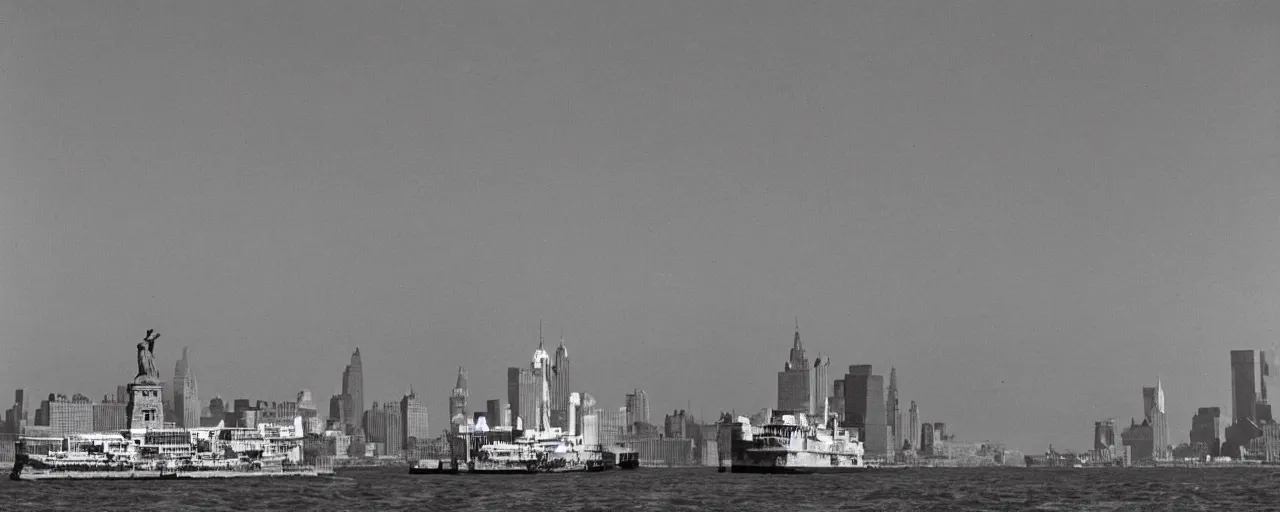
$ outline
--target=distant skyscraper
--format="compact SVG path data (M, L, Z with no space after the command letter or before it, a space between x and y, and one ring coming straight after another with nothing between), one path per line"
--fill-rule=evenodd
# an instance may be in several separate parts
M502 426L506 425L504 417L502 404L500 399L491 399L486 401L486 420L491 427Z
M209 405L210 414L215 427L218 421L224 421L226 426L231 426L233 423L227 420L227 412L225 401L219 396L216 395L210 400Z
M919 410L916 402L913 399L910 403L908 414L907 440L908 438L914 447L919 447Z
M570 360L564 342L563 334L559 346L556 350L550 371L551 383L551 406L552 426L568 430L568 422L569 396L571 392L570 377ZM489 417L490 422L496 421L496 417Z
M1190 434L1190 440L1193 454L1198 457L1208 456L1219 457L1222 442L1221 435L1221 409L1217 407L1203 407L1198 409L1197 414L1193 416Z
M536 424L537 410L537 389L539 379L535 376L533 368L510 367L508 371L508 402L510 409L509 425L514 428L518 424L523 429L534 429Z
M345 393L331 396L330 402L329 421L335 425L335 428L347 432L351 430L351 425L357 421L348 416L353 408L350 404L351 397Z
M1153 429L1150 423L1145 421L1141 424L1131 421L1131 425L1121 433L1122 445L1129 448L1130 454L1132 460L1148 460L1157 457L1153 447L1155 446Z
M392 457L400 456L402 452L404 437L402 426L403 419L398 402L385 402L383 409L383 413L385 417L384 423L386 431L384 435L386 447L385 454Z
M883 377L871 374L871 365L851 365L845 378L846 408L847 423L860 429L867 457L884 458L890 456L888 416L886 410L886 397Z
M635 432L635 423L650 423L650 410L647 395L642 389L635 389L633 393L626 395L625 410L625 432Z
M917 451L922 454L931 454L939 440L939 437L932 424L927 422L923 422L920 427L920 438L917 444Z
M467 401L469 394L467 387L467 375L466 371L463 367L459 367L455 385L451 393L449 401L450 407L450 421L456 421L460 414L465 422L467 414Z
M809 385L809 387L813 395L809 402L811 415L822 415L830 397L830 393L831 389L828 385L830 360L829 356L825 357L820 354L815 360L812 372L812 380ZM828 412L836 412L834 411L828 409ZM823 418L824 423L827 418Z
M891 450L896 451L902 448L903 435L901 425L902 415L899 407L896 368L891 366L888 394L886 405L886 421L889 426L889 446Z
M404 439L404 448L414 448L419 443L424 443L432 438L428 424L428 410L427 405L417 398L411 387L409 394L403 397L400 403L401 427Z
M20 388L15 390L14 397L14 401L10 408L6 411L4 433L20 434L27 425L28 416L24 390Z
M866 424L867 412L867 382L871 375L872 365L851 365L844 379L845 399L845 413L846 423L850 426L859 428Z
M173 404L175 425L186 428L195 428L200 426L200 413L201 405L199 400L197 380L189 365L187 346L182 349L182 357L176 362L173 383L174 397Z
M363 416L364 403L362 362L359 348L356 349L351 357L350 364L343 370L342 393L350 398L346 402L347 407L346 416L348 428L355 427Z
M1106 450L1110 450L1117 445L1116 440L1117 434L1116 429L1117 425L1115 419L1108 419L1104 421L1095 422L1095 425L1093 449L1099 451Z
M842 425L846 422L846 412L847 406L845 402L846 384L843 379L835 379L832 384L832 394L830 398L831 406L831 412L837 416L838 423Z
M1259 378L1258 399L1255 405L1255 415L1257 424L1260 426L1267 424L1274 423L1272 409L1268 401L1268 390L1267 377L1270 377L1270 358L1275 357L1275 352L1259 351Z
M366 441L374 443L385 443L386 426L385 425L386 417L382 413L381 403L373 402L370 408L362 413L361 429L365 432Z
M1161 383L1158 379L1156 388L1144 388L1144 403L1146 403L1147 390L1151 390L1151 400L1146 416L1147 421L1152 428L1152 456L1160 461L1171 457L1168 436L1167 416L1165 408L1165 399Z
M1247 421L1256 423L1256 418L1254 406L1257 400L1256 391L1254 350L1234 350L1230 352L1232 381L1231 383L1233 423Z
M323 432L324 421L320 418L310 390L304 389L298 393L295 403L296 412L303 420L304 433L318 433Z
M541 324L539 344L533 355L531 363L534 374L538 379L536 415L535 421L531 426L526 424L526 428L533 428L540 431L550 428L551 394L550 396L551 380L551 358L545 350L541 334Z
M799 333L797 320L795 334L788 361L784 365L784 370L778 373L777 404L777 410L786 413L811 413L810 405L811 395L810 389L811 371Z
M173 419L176 417L175 408L175 389L173 379L168 379L160 382L162 392L161 397L164 419L167 422L177 422Z

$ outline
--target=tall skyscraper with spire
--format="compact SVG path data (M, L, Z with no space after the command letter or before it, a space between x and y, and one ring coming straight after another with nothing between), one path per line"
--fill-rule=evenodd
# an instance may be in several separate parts
M896 367L891 367L889 379L889 387L886 406L887 416L886 420L889 426L889 433L890 439L889 448L894 451L901 450L904 439L904 435L902 427L902 415L900 409L897 382Z
M342 394L348 397L345 404L347 408L346 415L348 431L353 432L362 427L361 420L364 416L364 404L362 363L360 351L357 347L351 358L349 365L344 369L342 383Z
M456 423L460 415L464 423L467 417L467 401L469 394L467 387L467 372L463 367L459 367L455 386L451 393L449 401L450 407L449 412L451 421Z
M1152 457L1158 460L1168 459L1170 455L1169 449L1167 418L1165 410L1165 399L1161 383L1158 378L1157 387L1143 387L1145 424L1151 427Z
M810 384L812 379L810 366L800 337L797 317L795 335L789 356L789 360L785 363L783 371L778 373L778 380L777 411L791 413L811 413L810 404L811 397Z
M568 430L569 398L571 392L570 383L570 362L564 338L562 333L559 345L555 352L550 370L551 386L551 426Z
M540 321L539 336L539 344L533 355L531 364L533 373L538 382L535 392L539 393L535 398L537 403L535 423L525 425L525 429L535 429L541 431L550 428L551 398L551 358L545 350Z
M175 370L173 382L173 404L175 422L179 427L188 428L200 428L200 420L201 404L199 400L197 381L189 366L188 353L188 348L183 346L182 355L175 365Z
M1169 435L1165 402L1165 397L1160 379L1158 379L1155 391L1155 398L1149 420L1153 430L1153 456L1158 460L1165 460L1171 457L1169 442Z

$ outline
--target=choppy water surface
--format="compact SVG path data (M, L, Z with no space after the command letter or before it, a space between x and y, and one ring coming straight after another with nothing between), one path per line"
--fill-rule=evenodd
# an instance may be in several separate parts
M604 473L518 476L410 475L402 468L343 471L330 478L196 481L15 482L0 480L0 509L11 510L213 510L775 510L1256 510L1280 506L1280 470L1244 469L919 469L843 475L751 475L719 474L713 469L616 471Z

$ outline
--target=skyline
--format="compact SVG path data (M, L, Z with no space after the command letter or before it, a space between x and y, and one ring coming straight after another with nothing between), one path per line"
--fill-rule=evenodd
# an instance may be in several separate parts
M1165 399L1163 389L1162 380L1157 378L1155 387L1142 387L1143 414L1145 417L1141 423L1152 421L1152 417L1153 411L1157 411L1161 414L1157 425L1165 425ZM455 408L454 399L459 396L459 390L461 390L463 396L470 396L469 387L467 384L467 370L463 367L458 367L456 375L456 383L445 400L446 405L442 406L443 410L436 414L445 413L444 416L447 420L452 413L451 411ZM265 400L273 403L278 402L273 397L253 396L253 395L234 397L224 397L219 393L215 393L211 395L199 395L199 403L205 410L209 408L210 400L219 399L229 402L237 398L246 399L253 401L261 401ZM884 393L886 412L892 412L894 405L899 396L894 392L897 390L896 379L896 368L891 366L889 374L889 387L884 388ZM1253 367L1254 377L1265 377L1268 361L1274 358L1274 352L1271 352L1272 356L1264 356L1268 352L1258 349L1246 349L1246 351L1251 350L1261 356ZM923 423L947 423L950 427L949 431L953 437L955 430L959 426L947 422L945 418L938 417L934 418L928 417L923 417ZM1268 388L1265 382L1265 378L1262 378L1256 383L1254 392L1257 397L1264 397ZM55 395L64 398L71 395L62 391L57 391L50 393L38 393L34 395L36 402ZM188 347L184 346L178 359L178 364L175 370L175 376L179 369L186 365L188 354ZM366 411L374 409L382 404L391 402L375 399L370 401L368 405L361 405L361 415ZM1185 442L1175 433L1171 433L1167 436L1168 441L1166 445L1171 448ZM466 410L476 413L484 413L485 409L467 400ZM320 417L332 420L336 420L332 415L328 408L323 407L319 407ZM1100 418L1094 421L1095 427L1098 422L1105 422L1110 421L1119 424L1123 418L1119 417L1110 417L1106 418ZM961 439L961 441L973 442L977 441L998 443L1004 445L1001 440L988 438L980 439ZM1197 408L1200 412L1206 408L1220 408L1226 411L1231 411L1235 407L1229 405L1225 407L1220 405L1215 405L1211 406L1202 406ZM796 361L797 353L796 348L792 348L786 362L790 369L790 364ZM408 389L400 398L414 397L416 399L417 395L412 385L409 385ZM304 396L309 396L314 392L309 389L303 389L298 391L296 395L299 401ZM357 347L351 356L352 363L361 361L362 355ZM1048 447L1057 446L1060 451L1064 445L1069 446L1073 446L1070 441L1063 443L1048 443ZM540 336L540 342L534 353L535 358L540 354L545 355ZM1231 377L1234 382L1236 368L1234 366L1234 359L1235 353L1240 351L1236 350L1229 355L1233 358L1232 373ZM582 393L586 396L594 396L587 390L574 388L572 391ZM27 395L31 395L32 389L27 387L21 387L17 389ZM764 405L759 409L772 409L776 410L777 403L771 403L768 405ZM483 403L495 400L495 398L482 397L478 401L483 404ZM613 410L614 408L609 405L607 397L602 410ZM568 347L564 345L565 340L562 337L557 352ZM104 399L107 402L112 402L116 398L107 393ZM748 410L746 411L737 411L741 414L753 414L759 410ZM705 414L705 410L696 410L688 410L689 414L697 415L699 411ZM913 413L916 409L916 401L911 399L911 410ZM716 409L715 417L728 411L721 409ZM417 402L425 407L430 408L428 401L423 401ZM74 394L77 397L85 396L82 391L75 391ZM697 416L698 422L706 422L710 420ZM166 418L166 421L176 422L177 418ZM1131 422L1137 421L1138 416L1131 416ZM342 391L340 388L334 395L335 399ZM797 338L793 343L798 343L798 327L796 328ZM782 384L779 381L778 391L781 393ZM1260 398L1260 404L1266 403L1265 398ZM345 371L341 381L346 382ZM1219 434L1225 435L1226 430L1224 428ZM496 400L502 401L504 397L497 397ZM96 396L92 391L87 396ZM30 411L30 404L24 404ZM827 379L834 383L837 379ZM638 387L634 392L642 392ZM99 401L90 398L95 404ZM803 357L803 349L800 350L801 357ZM188 377L193 378L194 371ZM531 364L536 367L536 360ZM166 381L163 377L163 372L161 376L162 381ZM177 401L170 405L177 406ZM914 434L911 442L915 443ZM820 381L816 380L812 382L815 384ZM628 401L631 394L627 393ZM866 369L864 365L857 365ZM1190 439L1190 432L1188 432L1188 439ZM678 399L668 399L673 400L678 402ZM593 398L592 403L597 403ZM1074 448L1066 448L1071 451ZM510 405L503 402L503 405ZM347 368L352 367L347 364ZM851 367L849 371L854 371ZM898 417L898 422L902 419ZM177 400L176 395L173 399ZM781 394L779 398L781 401Z
M842 368L855 364L897 369L901 398L918 402L924 422L943 417L961 438L990 438L1027 451L1083 444L1097 419L1139 417L1142 387L1164 382L1171 435L1182 439L1197 408L1230 404L1229 349L1271 347L1280 335L1280 126L1276 122L1280 60L1280 3L1176 1L781 3L756 1L464 3L295 1L191 3L0 2L0 354L0 388L100 393L134 364L118 355L148 327L164 332L156 365L167 373L186 344L203 393L288 398L304 388L327 397L353 349L362 348L366 399L399 397L411 385L438 411L460 365L469 369L472 399L502 397L504 370L524 363L537 342L537 319L569 340L575 384L610 405L635 388L646 390L655 413L683 407L750 410L769 405L798 314L808 348Z

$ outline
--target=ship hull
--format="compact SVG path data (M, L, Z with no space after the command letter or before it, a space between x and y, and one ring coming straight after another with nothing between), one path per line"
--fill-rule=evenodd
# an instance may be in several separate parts
M153 471L77 471L55 472L24 471L18 474L16 480L32 481L47 480L179 480L202 479L246 478L261 477L288 478L295 477L315 477L320 475L315 471L289 472L256 472L222 471L167 472Z
M785 474L826 474L857 473L871 471L875 471L877 468L867 467L836 466L816 467L772 466L741 466L735 465L730 468L731 473Z
M456 464L450 460L441 460L429 459L427 460L421 460L417 463L410 466L409 470L409 474L456 474L460 471Z
M591 461L589 462L573 462L561 464L549 463L530 463L525 465L513 464L474 464L468 467L463 467L459 472L471 474L495 474L500 475L523 474L554 473L599 472L608 469L602 461Z

